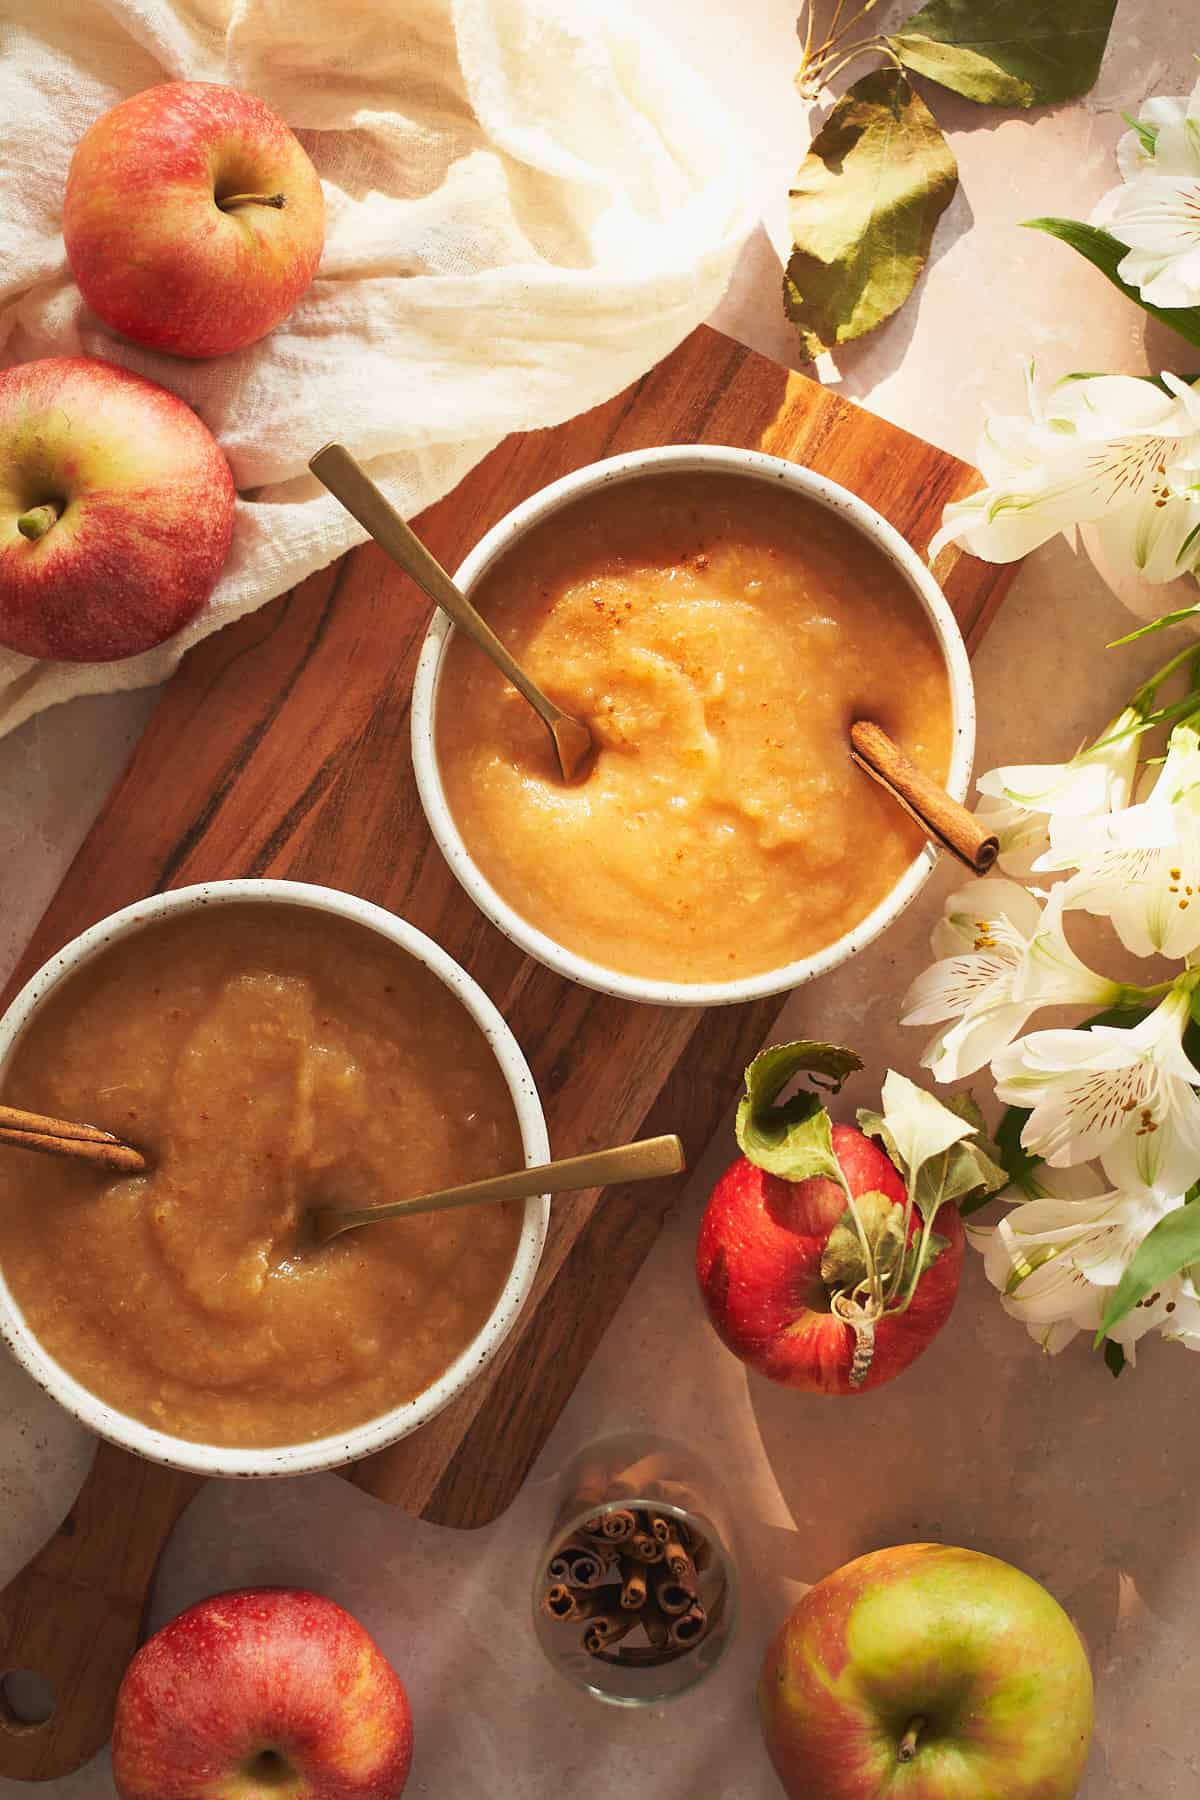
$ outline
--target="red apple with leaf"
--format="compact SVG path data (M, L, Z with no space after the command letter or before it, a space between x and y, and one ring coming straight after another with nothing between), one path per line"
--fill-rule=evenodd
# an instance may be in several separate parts
M967 1096L944 1105L892 1071L883 1086L883 1114L859 1113L859 1127L833 1123L818 1094L806 1089L781 1102L779 1097L798 1074L808 1073L836 1092L861 1062L850 1050L802 1040L765 1050L750 1066L735 1128L742 1155L717 1182L704 1213L697 1249L697 1276L710 1321L732 1353L772 1380L803 1390L844 1395L864 1392L895 1377L921 1354L950 1316L961 1276L964 1244L959 1205L996 1191L1007 1179L978 1137L982 1123Z
M118 1694L112 1744L113 1778L120 1800L291 1800L395 1800L406 1784L412 1757L412 1719L405 1690L392 1666L363 1627L335 1602L304 1589L256 1588L218 1594L184 1611L141 1647L129 1665Z
M320 181L307 154L287 125L257 97L219 84L177 81L145 89L98 118L77 146L68 174L62 227L68 262L87 303L111 328L141 345L189 358L211 357L240 349L263 337L292 311L314 278L325 240L325 209Z
M77 662L101 662L135 655L164 641L197 613L215 585L231 545L236 497L230 467L210 431L182 399L156 384L101 360L53 357L0 371L0 643L29 656Z
M1073 1800L1083 1775L1092 1731L1092 1682L1088 1660L1076 1629L1059 1603L1027 1574L988 1555L935 1544L915 1544L882 1550L854 1560L811 1588L784 1623L765 1655L758 1690L760 1720L767 1748L788 1800Z

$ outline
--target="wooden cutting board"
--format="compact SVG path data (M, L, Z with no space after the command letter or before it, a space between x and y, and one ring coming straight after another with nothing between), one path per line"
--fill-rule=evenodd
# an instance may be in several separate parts
M419 807L409 755L409 688L430 605L371 544L192 650L167 688L126 770L41 922L4 999L69 938L110 911L160 889L224 877L268 874L331 884L393 909L430 933L467 967L502 1009L528 1056L547 1111L553 1153L565 1155L651 1131L678 1131L695 1162L739 1087L742 1069L769 1031L784 999L714 1010L642 1008L573 986L529 961L475 912L433 847ZM603 456L652 445L691 441L757 447L807 465L857 491L923 552L947 503L979 485L971 467L704 327L614 400L555 429L511 437L417 524L420 535L451 570L498 517L552 479ZM346 1471L368 1493L446 1526L479 1527L509 1505L657 1234L682 1181L556 1206L534 1295L503 1351L461 1399L405 1442ZM158 1550L198 1483L101 1445L83 1494L63 1528L0 1598L0 1670L38 1666L58 1691L58 1711L44 1727L20 1730L0 1706L0 1773L40 1779L75 1768L106 1741L117 1681L134 1645ZM947 551L937 571L970 645L978 642L1014 573Z

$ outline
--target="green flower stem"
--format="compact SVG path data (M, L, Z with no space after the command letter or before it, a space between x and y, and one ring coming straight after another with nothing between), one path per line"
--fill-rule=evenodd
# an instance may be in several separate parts
M1146 679L1136 691L1130 702L1130 708L1141 713L1155 695L1159 687L1182 665L1197 655L1196 647L1193 642L1169 659L1161 668Z
M1188 723L1200 716L1200 691L1192 690L1179 701L1167 707L1160 708L1145 716L1136 723L1099 740L1092 746L1093 750L1104 749L1129 737L1140 735L1160 725L1181 723Z

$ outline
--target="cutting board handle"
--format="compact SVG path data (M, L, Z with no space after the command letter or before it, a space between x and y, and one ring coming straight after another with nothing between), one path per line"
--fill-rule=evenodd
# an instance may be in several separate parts
M147 1598L159 1556L174 1524L204 1478L149 1463L102 1441L75 1505L51 1538L0 1595L0 1775L24 1780L45 1780L69 1774L97 1753L110 1738L116 1697L124 1671L138 1644ZM41 1724L20 1720L2 1683L16 1671L34 1671L48 1683L55 1700L54 1712Z

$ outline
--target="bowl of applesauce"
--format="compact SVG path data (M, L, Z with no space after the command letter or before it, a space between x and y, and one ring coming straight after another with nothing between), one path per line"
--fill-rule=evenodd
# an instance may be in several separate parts
M919 827L850 759L849 724L873 718L958 801L966 797L976 729L972 680L961 632L935 580L907 541L863 500L806 468L760 452L714 446L671 446L627 454L585 467L533 495L486 534L457 571L458 582L549 697L590 724L598 750L579 781L563 782L544 726L484 655L436 612L418 661L411 712L415 778L432 833L455 875L486 917L530 955L566 977L619 997L660 1004L706 1005L738 1002L788 990L836 966L873 941L912 901L937 859Z
M150 1459L213 1476L284 1476L338 1466L383 1448L430 1420L481 1372L507 1336L529 1295L545 1241L548 1198L384 1221L315 1246L302 1224L314 1204L362 1206L422 1193L549 1159L546 1124L529 1067L503 1018L475 982L433 940L381 908L334 889L276 880L236 880L177 889L124 908L74 939L33 977L0 1020L0 1098L17 1107L95 1124L137 1145L150 1162L145 1175L114 1175L72 1159L0 1150L0 1334L37 1382L94 1432Z

